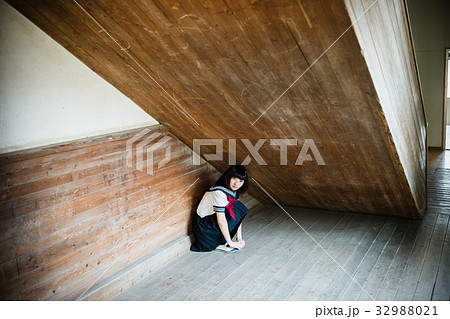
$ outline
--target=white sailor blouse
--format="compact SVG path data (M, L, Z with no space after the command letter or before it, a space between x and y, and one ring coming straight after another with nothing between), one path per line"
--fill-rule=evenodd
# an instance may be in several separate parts
M222 186L213 186L205 193L197 209L197 214L202 218L206 216L212 215L218 212L221 213L225 213L226 207L229 203L227 195L233 198L236 198L236 192L228 189Z

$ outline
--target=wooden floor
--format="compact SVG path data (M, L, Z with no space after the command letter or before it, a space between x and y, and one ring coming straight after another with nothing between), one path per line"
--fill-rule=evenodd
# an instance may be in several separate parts
M373 300L450 300L450 169L433 167L429 171L429 206L423 221L303 209L290 207L285 208L292 218L276 206L265 206L249 214L243 225L244 235L247 245L243 250L235 253L227 253L216 251L209 253L199 253L187 252L179 258L122 293L114 300Z
M444 151L437 149L430 149L428 152L428 167L429 169L436 168L445 168L450 169L450 150Z

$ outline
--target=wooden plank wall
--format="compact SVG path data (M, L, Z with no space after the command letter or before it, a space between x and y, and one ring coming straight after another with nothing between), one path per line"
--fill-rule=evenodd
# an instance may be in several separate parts
M423 106L411 38L404 1L400 0L388 1L379 1L371 7L369 1L357 0L346 0L346 4L355 29L356 34L361 46L362 52L369 69L376 91L386 119L386 125L392 136L391 146L397 151L400 169L404 172L419 211L424 212L426 201L426 172L427 154L425 114Z
M126 141L137 134L141 129L106 135L52 146L0 155L1 196L0 205L0 299L15 300L48 300L77 299L92 285L94 285L82 299L94 293L93 299L109 299L131 285L137 280L189 248L190 242L188 231L193 210L203 193L218 176L219 172L204 161L199 165L192 165L192 151L170 133L164 126L159 125L148 128L152 131L145 136L157 132L170 137L171 161L151 175L137 170L135 159L132 167L126 167ZM166 153L162 150L155 152L155 163L162 159ZM107 286L113 280L114 286Z
M124 1L6 0L10 4L107 81L127 96L191 148L194 139L217 138L226 140L237 139L237 161L241 162L250 154L240 139L248 139L254 146L260 138L267 140L258 152L268 165L259 165L253 158L249 165L255 179L281 204L322 209L391 215L413 218L421 218L422 197L412 195L419 193L425 182L421 177L425 170L420 160L410 160L398 144L392 144L390 115L387 121L359 42L355 34L344 0L224 1L211 0L201 1ZM326 165L318 165L315 160L296 165L296 160L306 139L313 139ZM287 165L280 165L280 147L269 143L269 139L297 139L297 145L289 146ZM261 189L253 188L252 195L263 203L274 203ZM410 120L392 130L423 130L423 123L418 121L419 127L409 127ZM412 132L405 136L415 135L420 151L412 156L421 156L424 134ZM224 160L210 162L221 171L229 164L226 151ZM389 45L405 47L404 37L397 36ZM378 0L380 14L390 17L389 8ZM400 33L405 26L397 22L388 32ZM214 148L204 147L203 153L214 153ZM415 144L412 138L407 150ZM288 87L287 93L278 99Z

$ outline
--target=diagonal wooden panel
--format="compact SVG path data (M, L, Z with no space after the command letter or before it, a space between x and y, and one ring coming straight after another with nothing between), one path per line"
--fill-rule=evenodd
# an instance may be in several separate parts
M351 25L358 17L346 11L353 5L368 8L369 2L335 0L231 1L130 1L8 0L9 3L106 80L135 102L191 148L194 139L213 138L224 140L224 161L209 161L221 171L228 166L228 139L236 139L237 162L242 162L250 152L240 139L248 139L254 145L261 139L267 139L258 152L268 165L259 165L253 157L248 166L252 177L281 204L335 210L394 215L415 218L420 217L425 201L425 163L426 151L424 122L406 25L402 1L394 1L394 10L390 10L391 4L374 4L365 22L368 26L375 25L381 32L355 34ZM389 67L393 74L406 66L408 70L397 77L377 78L367 55L361 54L368 37L374 38L372 46L394 45L399 56ZM313 139L326 165L318 165L316 159L296 166L296 160L306 139ZM270 139L297 139L298 145L288 146L287 165L280 165L280 146L270 145ZM254 182L250 193L262 202L271 203L271 199ZM389 85L401 82L395 89L380 93L380 80ZM204 146L201 153L214 153L214 147ZM387 55L378 58L381 64L390 62ZM382 26L379 22L381 17L387 21Z

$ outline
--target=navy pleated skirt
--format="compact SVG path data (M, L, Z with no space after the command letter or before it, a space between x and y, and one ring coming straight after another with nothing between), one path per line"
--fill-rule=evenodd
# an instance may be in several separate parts
M219 227L216 214L206 216L202 218L196 214L193 221L192 229L195 240L191 247L191 251L200 252L208 252L214 250L217 246L225 244L226 241ZM249 211L246 206L239 201L238 201L233 204L235 219L233 219L227 209L225 213L231 238L234 237L241 223Z

